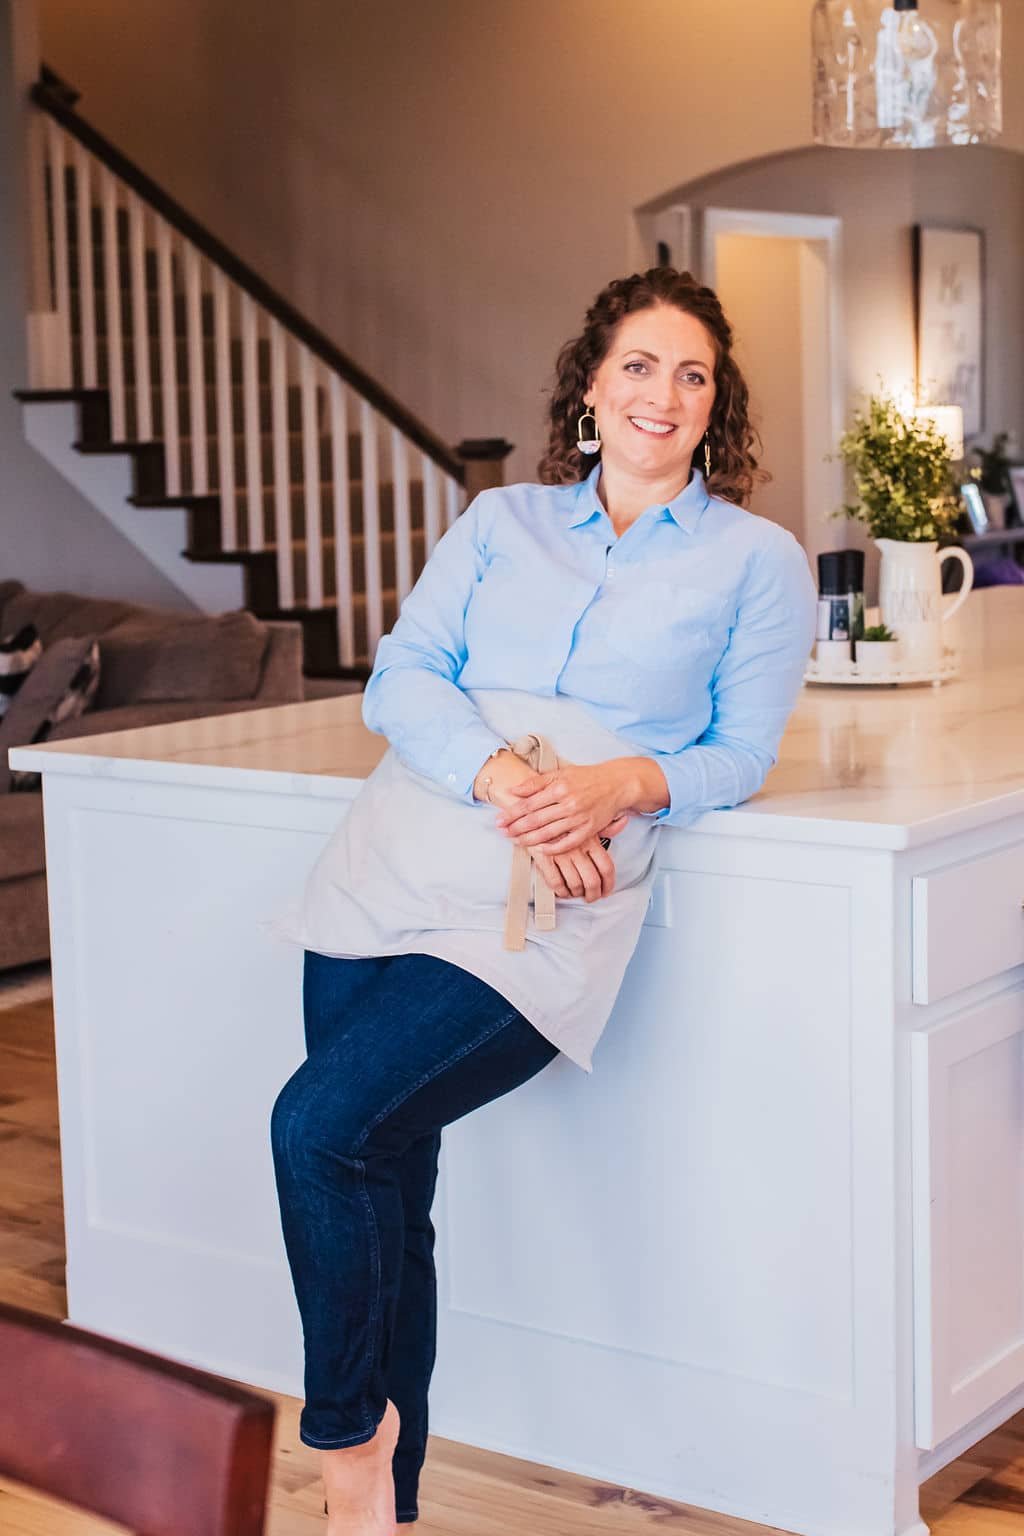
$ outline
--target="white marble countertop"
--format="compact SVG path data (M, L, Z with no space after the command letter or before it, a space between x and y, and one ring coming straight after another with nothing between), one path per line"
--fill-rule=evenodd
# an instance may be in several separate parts
M740 808L710 813L694 824L701 832L900 849L1024 812L1024 587L1001 587L973 593L950 626L965 658L961 677L937 687L862 688L805 686L787 730L777 764L760 793ZM128 780L188 784L340 799L352 798L388 745L362 725L360 695L349 695L11 750L10 761L18 768Z

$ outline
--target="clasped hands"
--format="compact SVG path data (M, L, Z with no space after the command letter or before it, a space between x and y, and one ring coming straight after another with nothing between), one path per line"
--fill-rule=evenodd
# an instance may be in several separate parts
M628 804L632 784L625 763L617 759L591 765L565 763L547 774L523 770L522 760L504 751L488 765L492 771L491 801L501 809L495 825L511 840L528 849L541 877L557 897L584 897L587 903L611 894L615 880L614 861L598 839L617 835L626 825L631 814ZM519 769L513 779L513 768L502 765L506 757Z

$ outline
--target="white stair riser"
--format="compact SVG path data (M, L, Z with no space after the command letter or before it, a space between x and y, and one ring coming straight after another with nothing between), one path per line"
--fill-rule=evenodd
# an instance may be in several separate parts
M77 410L72 402L25 403L22 410L26 439L83 497L109 520L169 581L201 611L213 613L236 609L244 605L244 573L240 566L196 563L181 558L188 541L186 509L146 510L134 507L127 499L132 493L131 461L127 455L83 455L71 446L78 433Z

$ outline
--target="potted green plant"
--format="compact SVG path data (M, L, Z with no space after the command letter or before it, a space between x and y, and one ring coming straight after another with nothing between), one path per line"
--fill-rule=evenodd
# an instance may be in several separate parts
M898 637L883 623L866 627L863 636L855 641L855 660L862 674L880 674L893 671L899 659L899 648Z
M939 539L952 533L959 513L959 500L948 454L948 442L929 419L904 416L893 398L883 393L870 397L839 441L838 453L851 470L858 499L836 513L865 522L882 556L878 598L882 621L900 634L903 661L925 669L939 665L942 653L941 626L967 597L973 583L973 567L969 556L957 546L939 550ZM958 559L964 568L963 586L953 602L943 604L940 565L948 559Z
M986 493L993 496L1001 496L1009 492L1008 470L1011 462L1007 452L1010 434L1004 430L995 436L991 447L986 449L981 445L973 445L969 452L979 460L978 477L981 489Z

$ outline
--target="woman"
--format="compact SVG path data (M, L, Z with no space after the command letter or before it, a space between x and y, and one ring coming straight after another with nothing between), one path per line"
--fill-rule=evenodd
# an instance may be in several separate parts
M661 267L608 284L559 356L541 481L482 492L440 541L376 656L362 717L391 744L317 862L300 905L276 926L305 949L303 996L308 1058L279 1093L271 1123L283 1231L305 1335L306 1373L300 1440L321 1449L331 1536L394 1536L395 1525L415 1521L417 1484L427 1442L427 1392L435 1354L436 1301L430 1216L442 1127L532 1078L561 1052L587 1072L648 907L659 825L685 826L705 810L735 805L757 791L772 764L813 640L815 594L804 553L788 532L743 510L757 471L744 382L732 355L732 333L714 294L687 274ZM513 860L534 861L535 925L514 935L506 892ZM559 899L554 923L542 921L545 890ZM537 756L544 746L558 753L553 768Z

